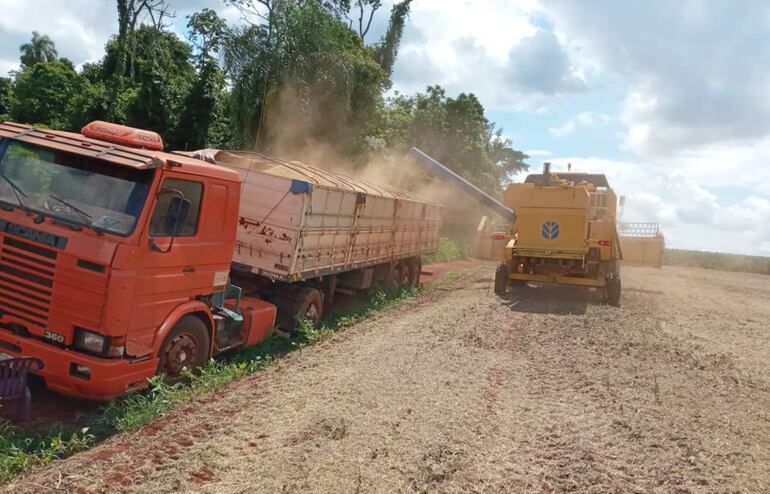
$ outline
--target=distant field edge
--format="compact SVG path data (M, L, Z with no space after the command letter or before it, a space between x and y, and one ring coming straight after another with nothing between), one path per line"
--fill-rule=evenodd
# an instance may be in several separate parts
M670 249L666 248L664 254L664 265L692 267L725 271L742 272L770 275L770 257L756 256L692 250L676 249Z

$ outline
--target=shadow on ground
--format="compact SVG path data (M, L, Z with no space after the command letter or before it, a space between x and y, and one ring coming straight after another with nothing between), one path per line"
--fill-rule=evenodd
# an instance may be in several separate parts
M509 288L505 296L500 297L502 303L508 306L512 311L524 313L564 315L583 315L589 305L603 305L601 291L592 291L588 288L546 284L540 285L528 284L523 286L514 286Z

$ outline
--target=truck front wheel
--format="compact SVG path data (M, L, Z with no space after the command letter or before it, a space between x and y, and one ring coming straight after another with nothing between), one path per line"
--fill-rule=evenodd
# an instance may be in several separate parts
M159 356L158 373L166 376L171 381L181 378L183 368L192 369L207 362L210 345L210 336L205 324L199 318L192 315L188 315L181 318L168 335L161 346Z

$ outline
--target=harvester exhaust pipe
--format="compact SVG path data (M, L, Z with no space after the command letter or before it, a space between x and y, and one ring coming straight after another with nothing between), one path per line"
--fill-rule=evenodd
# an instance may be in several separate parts
M495 198L483 191L416 147L414 147L410 150L410 154L414 156L430 170L451 181L465 192L474 198L480 203L498 214L512 223L516 221L516 212L501 203Z

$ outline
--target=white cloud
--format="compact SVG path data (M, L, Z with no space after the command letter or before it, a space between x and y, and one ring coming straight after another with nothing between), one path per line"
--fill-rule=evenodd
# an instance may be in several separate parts
M554 155L551 151L538 149L531 149L533 150L528 150L524 153L531 157L549 157Z
M627 205L625 213L621 219L628 222L649 222L663 224L665 229L665 225L673 225L676 221L676 211L674 206L666 202L660 197L653 193L639 190L626 195L628 207Z
M561 126L549 128L549 132L556 138L561 138L570 134L575 130L576 124L574 120L570 120L566 122Z
M110 35L117 30L117 25L114 2L97 2L86 0L73 0L65 3L55 0L38 0L34 1L12 0L4 0L2 7L2 14L0 18L0 71L7 72L18 67L19 46L30 39L33 30L49 36L55 43L60 56L68 58L77 64L85 61L96 60L102 56L104 44Z
M765 2L721 0L671 2L667 0L634 1L597 0L588 8L575 0L545 0L546 10L554 21L557 32L580 48L581 56L588 57L605 71L621 77L629 87L621 116L627 128L627 143L629 148L646 155L667 153L704 144L763 137L770 132L770 99L766 95L770 82L770 46L767 42L767 33L770 26L770 6Z
M708 223L713 220L714 216L720 207L716 196L699 185L696 181L680 172L675 172L668 175L668 182L666 190L676 205L676 212L679 219L686 223Z
M524 38L510 49L505 70L505 79L511 83L523 93L531 93L549 96L581 92L587 90L587 85L570 61L568 56L560 42L552 32L540 29L531 36Z
M736 160L730 161L733 171L723 177L713 173L696 152L679 153L673 160L653 161L624 161L579 157L558 157L552 159L554 171L566 171L568 162L572 164L572 171L606 174L616 193L627 197L623 222L655 222L660 224L669 247L680 248L732 252L754 255L770 255L770 200L761 191L764 186L757 183L762 175L752 174L753 167L750 161ZM738 199L733 201L720 197L719 190L724 187L730 187L737 191ZM691 170L700 166L704 173L696 173ZM719 162L716 158L711 164L718 167ZM763 152L770 151L769 143ZM747 180L742 177L754 177Z
M584 126L605 125L609 123L612 119L607 115L602 113L590 112L582 112L577 115L576 119L580 124Z
M86 62L98 61L103 57L105 45L109 38L117 33L117 10L114 2L105 0L71 0L64 2L57 0L2 0L0 20L0 77L19 67L19 46L30 39L34 30L47 35L54 41L60 57L68 58L79 66ZM185 16L207 7L216 10L218 14L230 22L236 22L240 17L236 9L232 6L227 7L219 0L171 0L170 4L179 24L186 25Z
M503 63L507 58L510 47L525 37L532 36L538 30L529 22L529 16L539 8L539 2L531 0L483 0L455 2L448 2L444 0L421 0L413 3L410 15L411 20L404 38L405 44L410 42L409 30L414 26L418 26L436 54L445 60L452 59L452 44L462 38L471 38L488 53L491 58Z
M755 232L764 230L769 232L770 226L770 202L768 199L751 196L738 203L718 210L715 215L714 220L714 224L722 230L729 232L753 231ZM766 240L770 241L770 237L762 240Z
M11 72L19 69L19 64L16 62L8 60L4 60L0 59L0 77L5 76L3 75L8 74Z
M624 88L616 93L622 101L617 113L609 117L622 123L627 162L581 157L553 159L564 168L569 161L578 169L607 173L617 191L627 196L626 220L660 222L672 247L703 249L770 255L770 131L770 47L765 40L770 21L770 6L761 2L731 2L726 0L671 2L660 0L645 2L598 0L589 8L574 0L544 0L544 14L554 22L554 30L572 56L573 64L593 70L599 86L607 83ZM574 117L548 129L553 138L565 137L592 119Z
M559 102L569 95L588 90L583 70L576 66L562 41L549 31L535 26L531 19L540 12L539 2L531 0L480 0L473 2L448 2L436 0L414 2L394 72L395 89L408 93L424 90L427 84L440 84L452 95L461 92L475 92L487 108L539 110Z
M573 118L568 120L563 124L561 126L549 128L550 134L557 138L562 138L572 133L580 126L585 127L589 127L606 125L611 121L611 117L605 114L590 111L586 112L582 112Z

